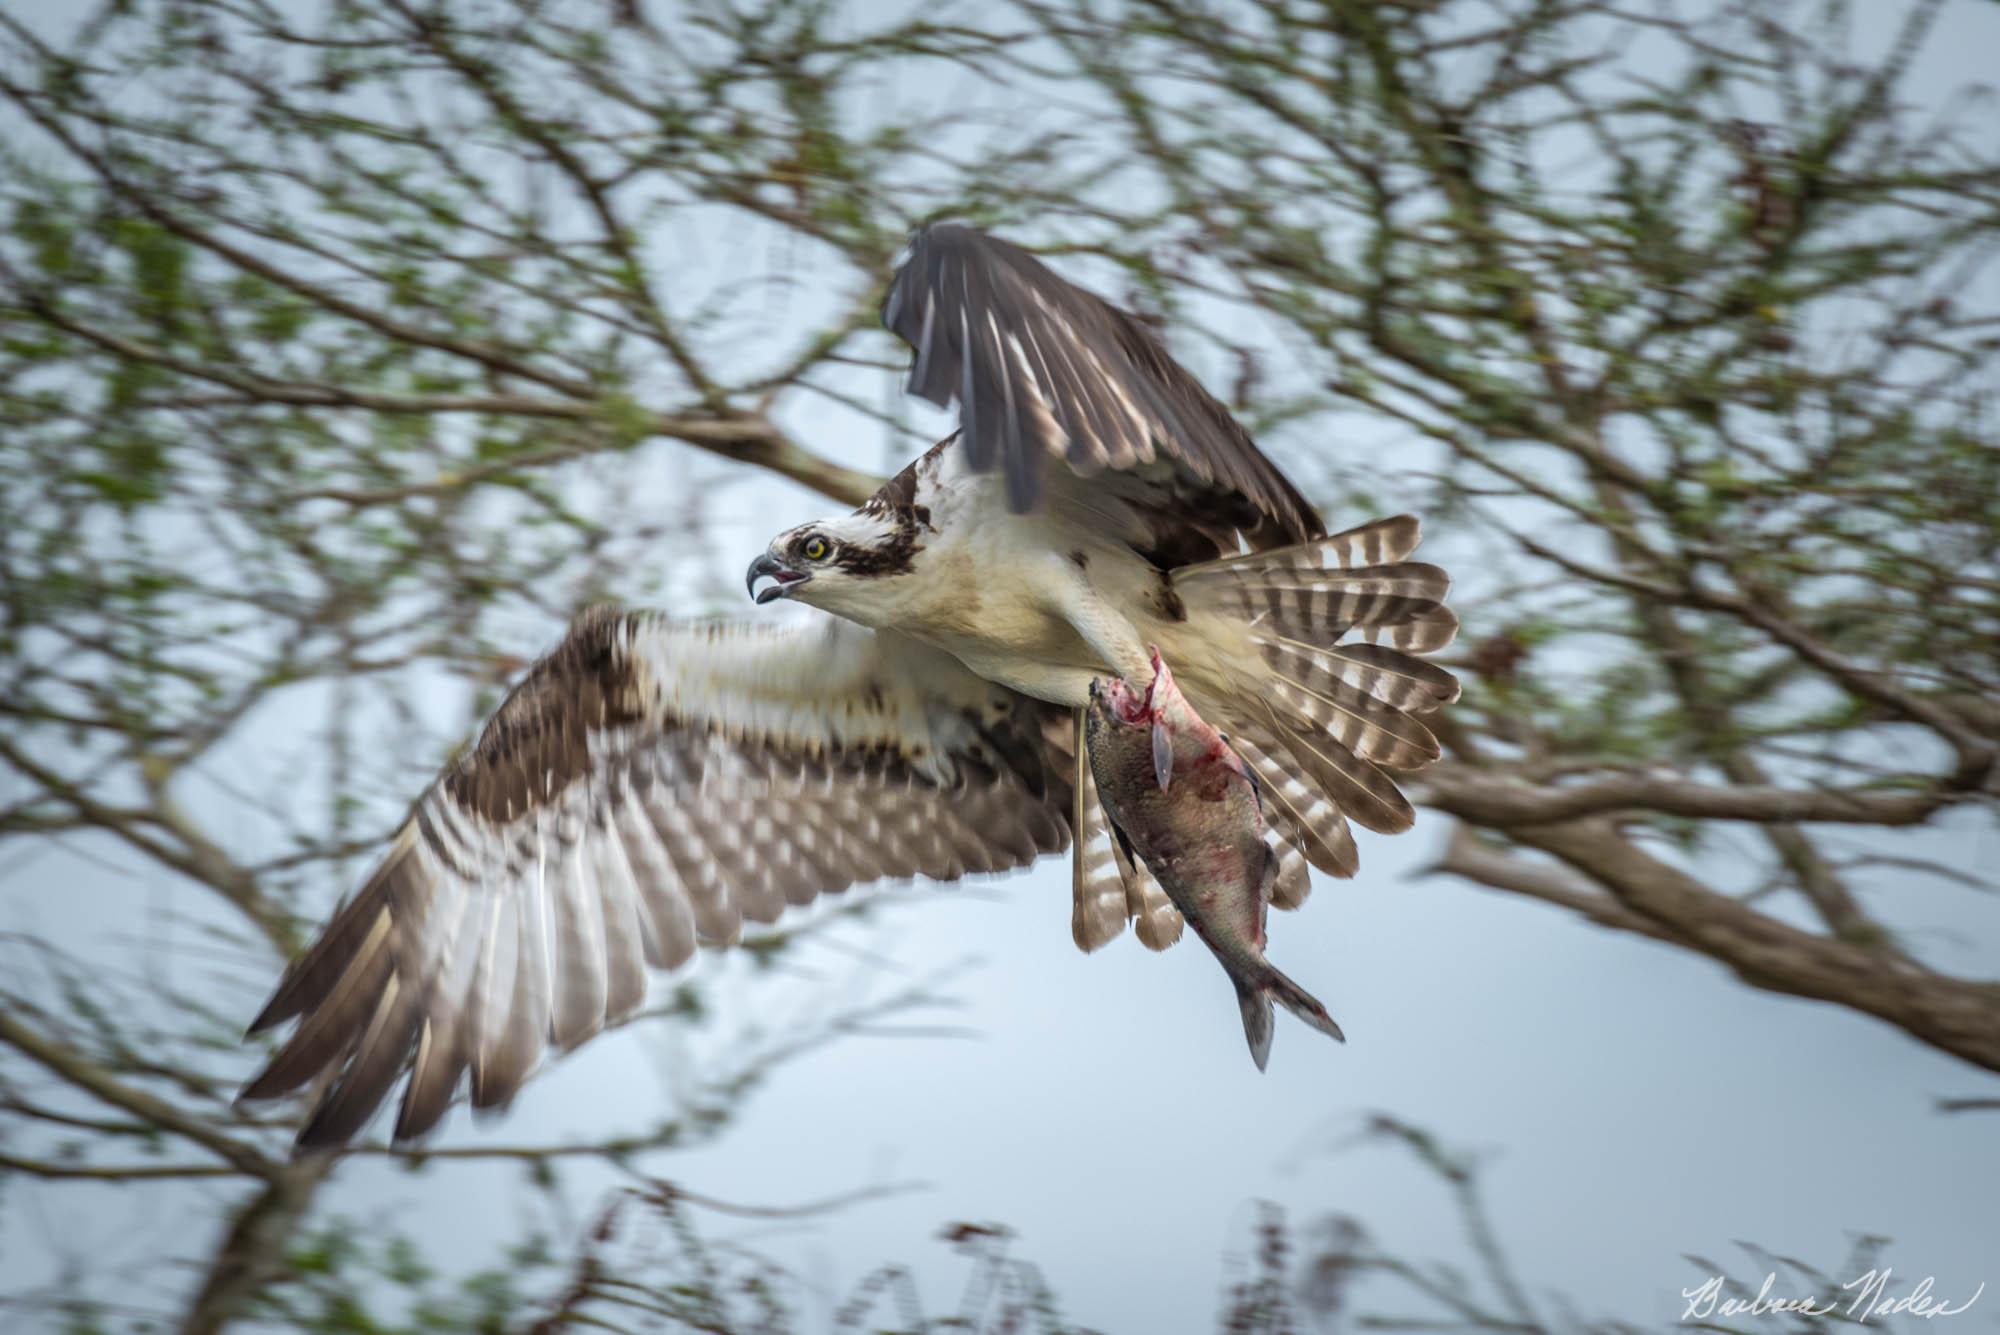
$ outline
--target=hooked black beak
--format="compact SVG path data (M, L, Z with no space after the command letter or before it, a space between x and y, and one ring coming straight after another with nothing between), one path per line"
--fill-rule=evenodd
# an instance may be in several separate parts
M766 552L757 557L749 566L746 578L746 589L755 603L761 605L777 598L785 596L790 588L809 579L811 575L790 568ZM759 578L767 576L774 580L773 584L760 591L756 588Z

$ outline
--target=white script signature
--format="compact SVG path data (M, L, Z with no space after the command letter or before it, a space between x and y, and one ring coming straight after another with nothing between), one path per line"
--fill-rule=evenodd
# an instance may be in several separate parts
M1841 1310L1849 1320L1864 1322L1879 1316L1904 1315L1926 1319L1957 1315L1969 1309L1985 1291L1983 1281L1970 1297L1955 1305L1945 1298L1933 1294L1934 1277L1926 1276L1905 1294L1898 1296L1888 1291L1893 1270L1887 1268L1868 1271L1840 1287L1851 1297L1773 1297L1771 1292L1776 1281L1775 1273L1768 1273L1754 1298L1724 1297L1725 1278L1712 1275L1696 1288L1681 1291L1687 1305L1680 1319L1684 1321L1723 1317L1789 1314L1824 1316Z

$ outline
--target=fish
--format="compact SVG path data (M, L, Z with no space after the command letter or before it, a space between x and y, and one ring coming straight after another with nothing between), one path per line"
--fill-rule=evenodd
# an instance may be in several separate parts
M1143 863L1221 965L1236 990L1250 1052L1260 1072L1266 1068L1274 1025L1274 1002L1316 1029L1343 1043L1345 1035L1320 1002L1270 963L1264 954L1266 909L1278 872L1278 856L1266 839L1262 800L1255 777L1220 732L1199 715L1180 692L1156 646L1150 650L1153 679L1142 691L1120 676L1093 679L1085 712L1085 742L1100 801L1117 840Z

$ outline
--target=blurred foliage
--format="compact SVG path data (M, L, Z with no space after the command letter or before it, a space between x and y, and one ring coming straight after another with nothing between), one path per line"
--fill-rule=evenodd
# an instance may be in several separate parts
M1923 842L1942 819L1990 832L2000 723L2000 451L1992 447L2000 177L1989 92L1912 86L1954 5L1560 0L1104 0L840 5L821 0L116 1L82 13L0 14L0 834L8 851L135 859L181 890L165 910L133 891L107 940L62 941L25 929L0 939L0 1180L227 1191L221 1236L167 1241L186 1270L158 1289L189 1332L247 1319L320 1330L488 1329L571 1258L561 1243L462 1289L395 1243L358 1246L318 1202L328 1163L286 1163L287 1120L235 1108L241 1017L426 775L564 616L591 598L655 596L694 612L735 593L711 568L710 498L742 478L776 476L848 501L871 487L868 466L817 439L823 421L862 423L896 460L919 444L889 388L900 354L874 324L878 291L911 224L947 214L997 227L1150 317L1339 523L1405 507L1425 514L1435 556L1459 573L1467 687L1421 795L1453 821L1437 869L1717 960L1751 985L1856 1008L1983 1069L2000 1069L2000 986L1904 931L1884 889L1918 878L1960 892L1990 881ZM624 1316L670 1329L794 1329L755 1259L708 1263L679 1203L639 1187L616 1219L649 1218L690 1279ZM597 1145L495 1147L543 1176L574 1156L633 1166L719 1131L763 1073L842 1028L802 1023L709 1072L655 1128ZM918 1329L1060 1329L1038 1281L995 1232L956 1237L989 1301L957 1326L909 1315L903 1283L885 1271L851 1320ZM1253 1246L1225 1328L1291 1330L1297 1278L1347 1273L1277 1229ZM573 1314L639 1300L606 1270L574 1275ZM690 1028L716 1009L690 986L660 1008ZM1492 1329L1610 1329L1522 1318L1503 1292ZM75 1328L166 1319L84 1305ZM380 1285L410 1296L403 1316L363 1309ZM1426 1329L1472 1320L1450 1301Z
M424 1335L428 1332L547 1335L566 1329L711 1332L715 1335L785 1335L814 1330L876 1335L1091 1335L1063 1317L1059 1301L1010 1228L990 1222L951 1222L934 1238L957 1257L964 1275L948 1311L926 1304L909 1266L887 1263L865 1276L837 1301L764 1255L712 1237L716 1212L766 1220L809 1217L823 1210L750 1210L689 1196L667 1182L644 1182L619 1191L597 1212L573 1258L559 1262L540 1236L511 1248L502 1266L453 1281L433 1273L418 1242L395 1231L338 1219L295 1246L284 1280L260 1297L261 1313L291 1329L337 1335ZM1225 1252L1213 1312L1189 1312L1183 1329L1227 1335L1307 1335L1370 1330L1490 1332L1494 1335L1634 1335L1668 1325L1815 1335L1856 1327L1896 1334L1965 1304L1965 1293L1915 1300L1913 1283L1888 1273L1885 1237L1860 1235L1842 1263L1830 1271L1744 1243L1734 1265L1688 1254L1673 1315L1645 1321L1585 1314L1562 1291L1531 1283L1519 1274L1481 1187L1481 1160L1394 1116L1377 1113L1365 1118L1338 1150L1383 1149L1406 1156L1424 1184L1446 1195L1473 1267L1404 1255L1373 1236L1362 1221L1336 1212L1296 1224L1271 1202L1253 1202L1238 1242Z

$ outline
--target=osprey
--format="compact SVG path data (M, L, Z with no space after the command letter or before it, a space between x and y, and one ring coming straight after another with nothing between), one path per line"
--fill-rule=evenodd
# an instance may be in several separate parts
M1097 949L1128 924L1155 950L1181 935L1181 916L1098 806L1079 722L1093 677L1151 678L1149 647L1157 644L1198 713L1220 725L1259 780L1277 864L1271 902L1294 908L1307 894L1306 864L1345 877L1358 865L1348 819L1381 833L1408 828L1413 811L1385 770L1418 769L1440 753L1421 717L1458 696L1453 677L1416 656L1445 646L1457 630L1442 569L1412 561L1418 522L1404 515L1334 534L1245 432L1138 320L1060 278L1023 250L960 225L920 231L884 300L884 323L915 350L909 390L943 407L957 400L961 425L852 512L780 533L748 569L756 603L789 598L833 614L799 627L680 621L649 611L587 610L511 692L471 748L422 795L379 867L289 970L250 1031L298 1022L243 1097L265 1099L315 1085L318 1101L298 1140L302 1151L350 1139L408 1072L393 1135L401 1141L431 1130L464 1086L479 1109L505 1106L549 1050L570 1050L640 1006L648 976L813 898L863 881L1001 871L1074 846L1072 930L1079 947Z

